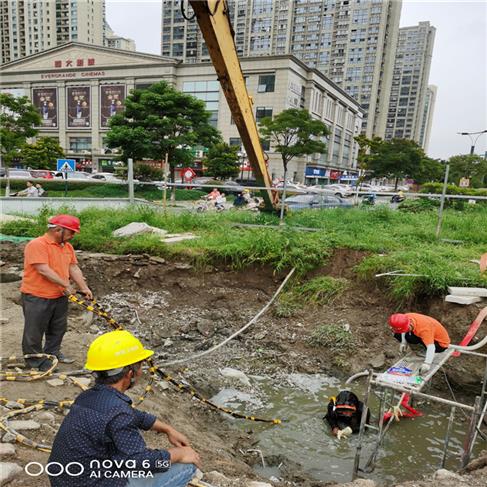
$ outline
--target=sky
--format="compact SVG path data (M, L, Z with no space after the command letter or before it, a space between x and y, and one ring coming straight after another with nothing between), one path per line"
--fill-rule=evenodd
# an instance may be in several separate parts
M457 132L475 132L487 130L487 0L470 1L466 0L403 0L400 27L415 25L420 21L429 21L436 29L436 34L429 83L437 86L438 90L428 153L430 157L446 159L453 155L469 153L472 140L467 136L457 135ZM134 39L139 52L160 54L160 36L162 0L106 0L106 14L108 23L117 34ZM483 155L487 150L487 133L479 136L475 146L475 152Z

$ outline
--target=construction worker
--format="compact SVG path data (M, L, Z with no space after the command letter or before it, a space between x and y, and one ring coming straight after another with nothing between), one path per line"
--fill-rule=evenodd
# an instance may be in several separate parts
M324 418L330 425L332 435L337 436L339 439L343 436L349 436L346 434L358 433L360 428L362 413L364 405L353 392L347 390L343 390L335 397L331 397L327 409L327 413ZM367 411L367 423L369 423L370 417L370 411Z
M435 353L440 353L446 350L449 346L451 342L447 330L442 326L440 322L429 316L417 313L398 313L390 316L388 322L393 332L396 339L401 342L400 347L400 353L406 352L409 344L419 344L426 348L426 354L424 362L421 366L420 373L425 373L429 371L434 358Z
M133 386L141 375L143 361L153 355L153 351L145 349L140 341L126 330L116 330L99 336L91 344L88 350L85 368L94 371L96 382L94 386L78 396L55 437L49 461L49 474L52 487L117 487L121 486L136 487L185 487L192 478L200 461L199 456L190 446L186 437L151 414L137 410L131 406L132 400L124 393ZM139 430L150 430L166 434L169 441L174 447L167 449L148 449Z
M79 219L70 215L55 215L48 220L48 231L42 236L34 239L27 244L24 251L24 272L20 290L22 294L22 304L24 316L24 327L22 343L23 354L35 354L44 353L57 356L59 362L70 363L75 361L64 356L61 351L61 343L67 327L68 300L65 294L70 294L76 292L70 281L74 282L87 298L92 299L92 294L78 265L74 249L69 242L80 229ZM48 370L52 365L51 360L40 358L30 358L25 360L28 367L37 368L42 371ZM44 347L41 345L45 337Z

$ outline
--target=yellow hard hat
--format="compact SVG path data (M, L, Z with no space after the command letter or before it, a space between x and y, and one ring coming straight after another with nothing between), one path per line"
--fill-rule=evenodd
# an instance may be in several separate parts
M86 369L96 371L103 371L121 368L139 362L148 358L153 355L153 351L145 349L140 341L129 332L125 330L117 330L103 334L96 338L91 344L87 353L87 360L85 366Z

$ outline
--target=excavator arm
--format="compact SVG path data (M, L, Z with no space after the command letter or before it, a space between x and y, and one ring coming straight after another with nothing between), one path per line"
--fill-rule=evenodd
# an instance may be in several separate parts
M248 94L240 63L238 57L234 37L234 32L231 24L226 0L188 0L193 9L219 80L238 130L250 164L255 175L258 185L268 188L272 186L259 136L255 118L253 112L251 99ZM266 208L271 210L277 206L278 200L277 192L267 189L262 191Z

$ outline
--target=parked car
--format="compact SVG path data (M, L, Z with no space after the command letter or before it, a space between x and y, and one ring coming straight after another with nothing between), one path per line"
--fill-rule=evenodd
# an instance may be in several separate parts
M33 178L49 179L53 179L53 175L52 175L51 171L47 170L31 170L30 173Z
M352 204L344 199L332 195L322 194L308 194L306 195L296 195L285 199L285 203L290 211L297 211L307 209L315 209L340 208L348 208L352 207Z
M307 187L299 183L295 183L291 181L287 181L286 186L286 193L289 194L301 194L306 193ZM284 189L284 181L280 181L274 184L273 183L273 187L280 189Z
M329 185L322 185L312 186L313 190L317 192L324 192L329 194L333 194L340 198L352 197L354 193L352 188L350 186L342 184L331 184Z
M102 172L98 173L90 174L88 177L93 180L101 182L106 182L119 184L123 184L126 182L121 179L117 177L112 173Z
M90 175L88 173L75 171L69 171L65 173L63 172L56 172L54 177L57 179L62 179L64 178L64 174L67 174L67 179L70 180L76 179L77 180L83 180L87 181L90 179Z
M30 172L26 170L10 169L9 168L8 175L9 173L9 178L14 179L31 179L32 177Z

